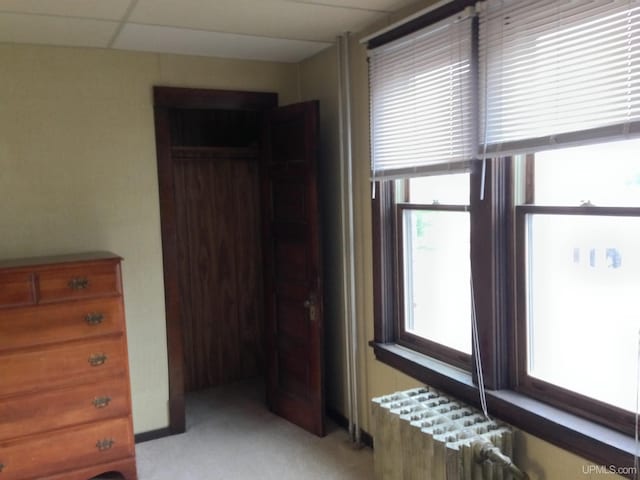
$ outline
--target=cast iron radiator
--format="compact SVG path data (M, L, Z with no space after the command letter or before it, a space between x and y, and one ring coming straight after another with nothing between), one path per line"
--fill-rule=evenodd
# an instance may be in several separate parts
M422 387L371 399L374 440L374 464L376 480L508 480L529 478L510 462L513 447L511 426L487 418L478 410L452 399L429 387Z

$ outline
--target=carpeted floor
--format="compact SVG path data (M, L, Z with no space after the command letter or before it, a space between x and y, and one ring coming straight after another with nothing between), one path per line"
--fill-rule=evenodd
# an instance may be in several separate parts
M369 480L373 478L372 452L369 448L356 449L349 443L347 433L332 423L328 423L328 436L319 438L270 413L265 407L263 386L258 382L250 381L187 395L187 433L138 444L136 448L139 480L315 480Z

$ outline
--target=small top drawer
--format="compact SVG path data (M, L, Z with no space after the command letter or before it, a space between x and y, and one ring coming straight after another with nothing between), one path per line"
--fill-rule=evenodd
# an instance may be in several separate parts
M45 303L75 299L87 298L120 294L119 265L113 262L90 265L83 265L47 270L43 270L38 273L39 297L39 303Z
M31 273L17 272L0 272L0 308L7 307L20 306L33 304L35 300L33 281L33 276Z

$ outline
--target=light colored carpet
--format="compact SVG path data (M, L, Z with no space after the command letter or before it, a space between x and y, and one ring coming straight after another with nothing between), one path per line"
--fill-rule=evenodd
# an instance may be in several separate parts
M323 479L368 480L373 479L373 463L371 449L355 449L350 443L346 432L329 421L327 437L319 438L270 413L265 406L263 388L260 382L250 381L187 395L187 433L138 444L136 450L139 480L305 480Z

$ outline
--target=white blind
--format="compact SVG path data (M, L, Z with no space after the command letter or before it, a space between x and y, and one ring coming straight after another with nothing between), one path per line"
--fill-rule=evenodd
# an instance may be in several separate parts
M560 145L581 144L636 135L640 134L640 4L635 0L488 0L477 5L479 13L480 59L480 151L505 154L541 150Z
M470 16L464 13L369 51L369 61L372 167L374 178L392 178L467 169L475 151L474 118L475 108L472 68L472 24Z

